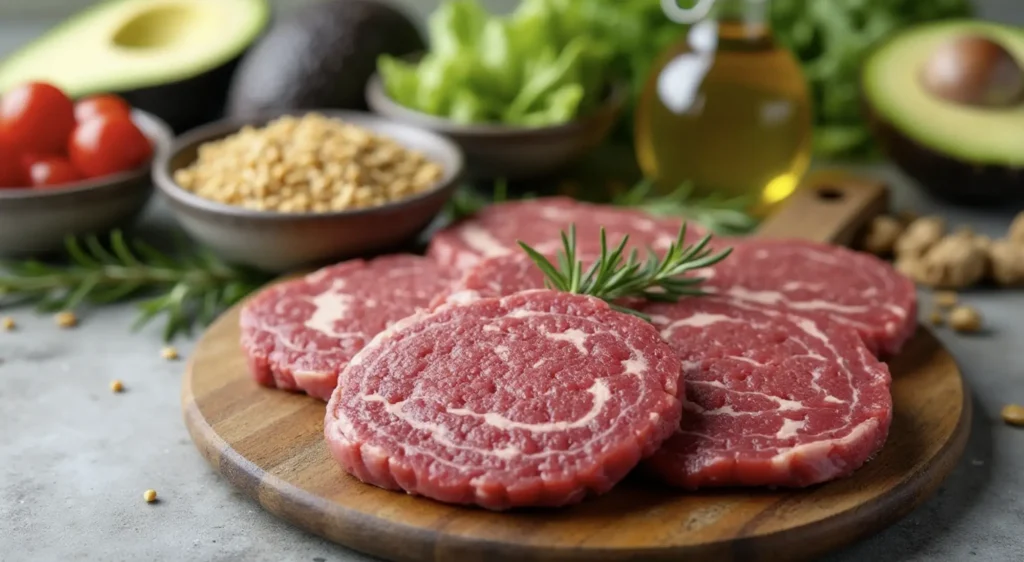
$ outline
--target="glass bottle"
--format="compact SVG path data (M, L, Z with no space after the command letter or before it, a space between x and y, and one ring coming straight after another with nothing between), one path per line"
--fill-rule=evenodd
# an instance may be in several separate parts
M769 18L771 0L700 0L698 7L711 5L709 12L689 28L682 41L668 49L654 66L639 103L635 124L637 157L643 173L662 191L669 191L690 180L698 192L752 196L755 212L762 215L793 192L810 163L812 126L811 106L806 82L796 57L774 41ZM662 0L666 14L678 22L680 10L673 0Z

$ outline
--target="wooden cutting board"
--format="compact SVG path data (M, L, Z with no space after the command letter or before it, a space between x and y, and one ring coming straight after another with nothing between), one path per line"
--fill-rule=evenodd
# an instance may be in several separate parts
M213 324L196 347L184 379L182 397L185 421L198 448L216 470L274 514L302 528L359 551L392 560L487 561L573 560L577 561L646 560L797 560L811 558L873 533L910 511L936 490L962 454L969 432L971 400L954 360L928 330L920 328L903 353L889 362L893 377L894 416L888 441L880 455L847 479L802 490L737 489L687 493L630 478L608 494L571 508L493 513L473 508L457 507L372 487L347 476L330 457L321 434L326 405L309 397L258 387L249 377L239 345L238 306ZM795 237L849 243L857 229L887 206L884 185L856 179L823 176L800 191L759 230L760 236Z

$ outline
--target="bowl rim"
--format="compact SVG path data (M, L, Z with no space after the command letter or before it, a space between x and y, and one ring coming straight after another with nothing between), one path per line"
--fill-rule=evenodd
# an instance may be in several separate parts
M168 150L155 159L152 168L153 181L160 192L177 203L212 214L268 221L322 220L357 217L381 213L397 209L426 200L453 189L464 173L465 157L460 147L449 139L431 130L406 123L370 112L323 108L310 108L269 111L244 117L227 117L193 128L177 138ZM364 122L368 120L400 128L428 138L449 153L454 165L445 167L442 176L431 189L407 198L372 207L336 211L318 212L314 211L290 212L251 209L219 202L199 196L181 187L174 179L170 169L171 161L179 154L189 148L236 133L246 126L261 126L276 118L287 116L302 116L314 113L342 120L353 117Z
M598 106L570 121L556 125L540 126L511 125L496 123L461 124L444 117L433 115L409 108L392 99L385 89L379 71L375 71L367 82L365 89L365 98L375 113L445 134L456 135L474 135L492 137L520 135L546 135L572 132L583 127L609 113L613 114L618 112L625 106L628 90L628 84L620 80L611 80L605 85L608 91Z
M132 108L132 120L149 139L153 145L153 154L147 162L134 169L96 178L89 179L44 189L34 187L0 188L0 202L9 201L42 200L56 199L101 189L116 187L128 182L146 177L154 163L172 147L175 138L171 127L163 120L154 114L137 108Z

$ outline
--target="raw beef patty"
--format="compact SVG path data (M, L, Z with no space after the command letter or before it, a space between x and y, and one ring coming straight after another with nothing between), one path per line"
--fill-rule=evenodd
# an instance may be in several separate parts
M733 240L729 242L733 249L731 255L711 269L697 274L706 278L705 290L773 309L792 312L818 320L828 320L854 328L874 353L895 355L916 329L916 296L914 284L885 262L871 255L835 246L796 240Z
M586 495L605 493L677 428L681 413L678 357L650 323L612 310L602 300L539 289L501 298L451 304L403 321L377 337L349 363L327 408L325 435L332 454L347 471L367 483L458 504L476 504L495 511L518 506L561 506L581 501Z
M640 211L626 208L586 203L563 197L549 197L491 205L472 217L449 227L434 235L427 254L443 265L465 270L484 258L522 251L517 244L518 239L544 254L556 252L562 247L560 233L569 229L570 223L576 225L579 252L597 254L600 248L600 228L605 227L609 247L617 245L626 234L630 236L631 246L643 251L647 247L657 250L667 248L677 237L681 221L655 217ZM697 241L706 231L691 222L688 226L687 242Z
M854 331L840 325L826 326L807 318L727 302L715 297L700 297L669 304L652 304L643 308L681 358L686 395L681 427L646 464L668 483L690 489L714 486L805 486L849 475L874 455L884 445L892 415L888 367L876 360Z
M353 260L319 270L303 278L278 284L263 291L246 304L241 313L242 345L247 355L252 374L260 384L291 390L300 390L327 401L335 389L338 374L364 345L390 324L424 307L452 281L447 272L428 259L410 255L397 255L378 258L371 261Z
M433 306L437 306L448 300L466 301L479 298L502 297L521 291L545 288L545 276L529 256L523 252L519 252L484 259L471 268L465 271L461 278L450 285L446 291L434 298ZM557 263L556 258L548 256L552 263ZM592 262L588 259L582 258L587 265Z

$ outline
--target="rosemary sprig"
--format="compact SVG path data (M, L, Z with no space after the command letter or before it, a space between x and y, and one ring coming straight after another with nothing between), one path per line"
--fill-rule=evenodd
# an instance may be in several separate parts
M165 316L164 339L170 341L180 334L190 334L195 323L208 324L224 309L234 304L268 280L263 274L226 265L206 250L193 251L175 259L138 240L128 241L120 231L111 231L107 245L96 236L72 237L66 241L67 264L49 264L34 260L1 264L0 270L0 305L16 302L31 302L43 311L72 310L85 303L103 304L127 300L146 294L156 295L139 303L140 313L132 329L137 330L159 316Z
M756 228L758 221L749 213L754 204L750 197L742 196L731 197L718 194L712 194L702 197L695 195L693 183L684 183L670 193L663 195L653 195L653 182L645 179L637 183L630 189L615 196L611 202L615 205L640 208L652 214L684 217L703 225L716 234L725 235L734 235L747 234Z
M583 262L577 258L576 224L571 224L568 233L561 233L563 246L558 255L558 266L522 241L518 243L544 274L546 286L551 289L572 293L593 296L609 302L613 308L647 319L642 313L618 305L614 301L627 297L634 297L666 302L674 302L685 296L699 296L705 293L698 288L704 278L685 276L690 272L718 263L731 253L731 247L714 254L708 244L712 235L706 235L698 242L689 246L685 245L686 223L684 222L676 239L660 259L652 250L648 252L646 259L640 261L636 249L624 256L629 237L625 235L615 248L609 250L604 229L600 233L600 253L598 259L585 270Z

